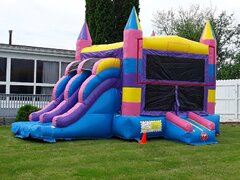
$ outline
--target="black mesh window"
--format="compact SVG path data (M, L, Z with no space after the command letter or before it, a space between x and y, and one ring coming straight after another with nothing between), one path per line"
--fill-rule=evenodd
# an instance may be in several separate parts
M173 57L164 56L152 55L147 55L147 61L146 78L149 79L160 80L179 81L200 82L204 82L204 66L205 62L204 59L193 59L189 58Z
M204 103L204 87L179 87L178 90L178 97L180 104L180 106L179 110L182 111L203 111Z
M162 80L167 81L175 81L182 82L180 81L195 82L204 82L204 75L205 63L204 59L197 59L176 57L172 57L153 55L147 55L146 68L146 79L150 80L160 81ZM175 90L175 86L157 85L147 84L145 91L145 98L144 111L173 111L177 109L175 109L176 101ZM192 86L179 86L177 91L178 93L178 99L180 104L179 111L203 111L204 103L204 87Z
M175 98L175 86L157 85L146 85L145 94L145 103L144 110L147 111L170 111L174 110Z

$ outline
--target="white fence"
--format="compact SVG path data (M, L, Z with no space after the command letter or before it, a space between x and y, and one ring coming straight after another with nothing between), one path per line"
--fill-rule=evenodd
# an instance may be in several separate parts
M217 82L216 93L216 113L221 115L221 122L240 122L240 79L238 80L218 80ZM0 94L0 118L3 117L15 117L17 111L19 107L25 104L31 104L40 108L44 107L51 99L51 95L17 95L11 94L13 95Z
M48 104L51 99L51 95L28 95L10 94L0 94L0 118L8 118L15 117L18 109L22 106L26 104L30 104L39 108L43 108L44 106Z
M216 94L216 113L219 114L220 114L222 123L223 122L240 122L240 79L236 80L219 80L217 81Z

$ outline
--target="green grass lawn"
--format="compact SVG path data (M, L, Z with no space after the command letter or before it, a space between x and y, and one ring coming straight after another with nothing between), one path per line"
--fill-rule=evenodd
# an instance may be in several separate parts
M11 133L8 127L0 127L0 179L95 179L187 179L240 179L240 124L226 124L221 126L221 135L216 138L220 144L203 146L192 146L169 141L162 139L149 140L147 145L140 145L135 142L124 141L120 139L98 140L89 140L63 141L52 144L15 138Z

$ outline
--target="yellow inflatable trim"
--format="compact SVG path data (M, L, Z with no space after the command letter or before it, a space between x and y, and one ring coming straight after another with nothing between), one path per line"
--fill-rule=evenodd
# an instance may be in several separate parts
M176 36L157 36L153 37L147 37L143 38L143 48L146 49L159 50L163 51L176 52L184 53L197 54L208 55L208 46L198 42L193 41L183 38ZM85 53L98 52L123 48L123 42L117 42L119 43L115 43L103 45L96 45L89 47L84 48L81 52L81 53Z
M100 60L96 67L97 68L92 71L94 71L93 74L97 74L107 69L112 68L120 68L120 59L116 58L106 58L108 59L104 59Z
M208 90L208 102L215 103L215 90Z
M175 52L186 53L195 54L208 55L208 46L198 42L193 41L183 38L176 36L158 36L160 37L154 36L156 37L149 37L143 38L143 48L146 49L159 50L164 51Z
M119 42L117 43L108 44L98 45L92 45L94 46L84 48L81 52L82 53L98 52L103 51L118 49L123 47L123 42Z
M135 88L127 87L123 87L122 96L122 101L125 102L130 102L137 103L141 102L141 88Z

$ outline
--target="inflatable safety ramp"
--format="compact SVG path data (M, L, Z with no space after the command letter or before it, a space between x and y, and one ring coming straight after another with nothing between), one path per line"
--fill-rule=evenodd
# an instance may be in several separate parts
M76 139L85 139L108 138L112 137L112 121L115 114L119 111L120 105L120 96L119 83L121 71L120 70L120 60L116 58L107 58L103 59L87 59L81 62L78 66L77 74L72 78L66 86L64 93L66 99L51 111L40 116L41 121L31 122L21 122L13 123L11 130L17 137L24 138L33 138L42 140L48 142L55 142L59 139L67 140ZM70 94L74 94L73 96L76 100L76 104L68 103L67 97L71 99ZM77 88L77 83L81 87Z
M91 71L95 63L99 60L101 59L97 58L90 58L85 60L80 63L75 63L71 65L68 71L70 73L77 72L77 74L70 79L66 86L64 90L64 100L53 109L47 112L43 112L39 117L40 121L45 123L52 122L53 117L60 115L66 112L74 106L78 101L78 93L81 86L86 79L91 75Z
M29 120L30 121L39 121L41 115L50 111L56 108L64 99L64 90L70 80L76 75L77 71L77 66L78 66L80 62L79 61L75 61L68 64L68 65L65 70L64 74L58 81L55 85L52 92L52 99L50 103L48 104L42 109L38 111L31 114L30 113Z
M179 117L171 112L167 112L166 115L166 121L165 138L168 139L177 141L192 145L201 145L212 144L216 144L216 135L215 124L212 122L192 112L189 112L187 117Z

